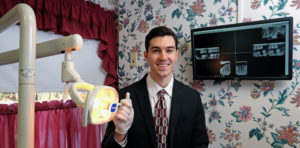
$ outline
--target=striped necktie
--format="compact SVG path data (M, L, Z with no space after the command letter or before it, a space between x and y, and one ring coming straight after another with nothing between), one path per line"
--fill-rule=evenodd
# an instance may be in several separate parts
M167 142L168 124L167 109L167 105L164 96L164 94L168 93L163 89L158 92L158 97L159 97L157 102L155 106L154 116L154 120L156 135L157 136L158 148L166 148L167 146Z

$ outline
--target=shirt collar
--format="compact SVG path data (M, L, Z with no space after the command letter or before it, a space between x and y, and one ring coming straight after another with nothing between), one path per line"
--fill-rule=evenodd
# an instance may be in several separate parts
M152 96L157 95L157 94L161 89L165 89L165 90L170 97L172 94L173 87L174 81L174 77L172 76L171 80L168 85L164 88L163 88L156 83L151 77L149 73L146 79L148 90L150 96Z

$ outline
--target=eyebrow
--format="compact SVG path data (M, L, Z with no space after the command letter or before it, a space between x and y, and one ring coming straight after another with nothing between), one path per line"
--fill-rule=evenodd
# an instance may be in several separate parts
M160 49L160 47L158 46L154 46L149 49L154 49L155 48ZM167 49L174 48L176 47L174 46L167 46Z
M175 46L167 46L167 48L175 48Z

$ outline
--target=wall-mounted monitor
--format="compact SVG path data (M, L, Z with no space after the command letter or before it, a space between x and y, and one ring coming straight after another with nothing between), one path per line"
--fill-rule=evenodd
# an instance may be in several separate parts
M243 23L234 24L210 27L194 29L191 30L192 48L193 74L194 79L239 79L262 80L288 80L292 79L293 28L293 17L287 17L285 18L273 19Z

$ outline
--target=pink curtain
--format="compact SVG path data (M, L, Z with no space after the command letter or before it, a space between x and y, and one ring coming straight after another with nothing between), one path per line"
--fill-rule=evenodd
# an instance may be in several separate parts
M102 130L100 125L89 125L86 127L82 127L81 123L82 117L82 109L76 108L76 104L71 101L64 102L60 101L50 101L52 102L35 103L35 129L34 133L35 137L34 146L36 148L95 148L101 148ZM0 104L0 148L17 148L17 107L18 103L9 105L5 104Z
M37 22L37 26L38 30L51 31L58 34L66 35L75 34L80 34L83 38L90 39L95 39L101 42L99 46L97 56L102 59L102 67L107 73L105 81L105 85L108 85L117 88L117 55L115 29L115 25L114 12L109 10L105 10L101 6L85 0L1 0L0 7L0 16L4 15L4 14L14 6L19 3L26 3L30 5L33 9L35 13Z

